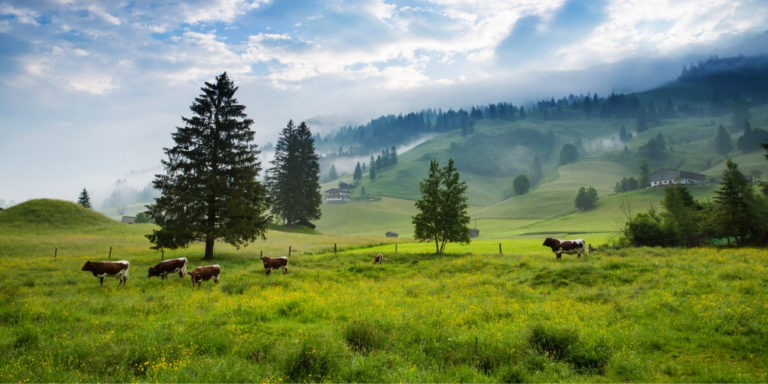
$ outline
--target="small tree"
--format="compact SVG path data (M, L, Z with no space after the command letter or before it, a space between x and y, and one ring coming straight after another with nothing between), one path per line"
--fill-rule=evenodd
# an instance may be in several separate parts
M526 174L522 174L515 177L513 181L513 189L515 195L522 195L528 192L530 187L530 182Z
M433 159L430 163L429 176L420 182L421 199L416 201L415 205L419 213L411 218L415 228L415 238L421 241L435 241L436 254L443 254L447 242L469 243L468 226L470 219L467 213L468 207L466 192L467 188L466 183L460 180L459 173L455 168L453 160L449 159L448 165L441 170L437 161Z
M733 148L731 138L722 124L720 124L715 139L714 145L717 153L721 155L725 155L729 153Z
M590 186L588 189L584 187L580 188L575 199L575 207L578 209L583 211L591 209L594 207L598 199L598 195L596 190Z
M650 174L649 167L646 161L644 160L640 163L639 167L640 173L641 175L639 181L638 179L639 186L640 188L644 188L648 186L649 186L650 182L649 178Z
M92 207L90 200L89 195L86 189L84 187L79 196L77 203L82 206L86 208L91 209Z
M562 165L568 164L577 161L579 156L578 151L575 145L571 144L564 144L561 150L559 160L559 164Z
M362 179L362 170L361 166L359 162L357 162L354 171L353 176L353 180L357 181Z
M335 165L332 164L329 171L328 178L329 181L334 180L339 178Z
M752 235L756 235L755 226L757 218L753 208L755 199L752 189L746 177L740 172L736 163L728 159L723 175L721 187L717 191L714 199L715 219L719 233L727 238L729 246L731 243L730 239L734 238L737 242L741 242L743 238Z
M375 161L372 155L370 159L369 174L369 179L371 180L375 180L376 176L376 170Z

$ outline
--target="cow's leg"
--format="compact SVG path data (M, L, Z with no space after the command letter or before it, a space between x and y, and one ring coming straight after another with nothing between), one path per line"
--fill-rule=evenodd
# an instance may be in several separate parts
M220 281L220 275L216 275L215 278L215 280L214 280L217 285Z
M104 279L103 277L99 277L100 281L100 286L104 285L103 284L103 279Z
M556 253L556 259L560 260L561 259L561 255L563 254L560 253Z
M283 267L284 274L287 274L288 273L288 269L287 267Z
M268 276L270 275L271 271L272 270L268 268L266 269L265 270L265 275Z

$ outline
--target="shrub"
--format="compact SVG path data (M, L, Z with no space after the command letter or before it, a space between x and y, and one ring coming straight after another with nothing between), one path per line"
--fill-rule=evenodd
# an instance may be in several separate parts
M384 339L384 335L382 331L382 326L378 322L362 320L364 321L353 321L348 323L345 330L345 338L350 348L354 351L358 351L365 354L381 346Z
M526 370L522 367L518 365L509 365L502 370L498 381L505 383L523 383L530 382Z
M561 360L566 357L570 348L578 341L576 332L566 329L549 328L541 324L534 326L531 330L528 340L530 346L535 349L542 352L546 352L556 359Z
M327 378L336 368L338 358L334 353L327 341L316 338L301 340L296 350L287 357L285 368L285 373L289 382L320 382Z

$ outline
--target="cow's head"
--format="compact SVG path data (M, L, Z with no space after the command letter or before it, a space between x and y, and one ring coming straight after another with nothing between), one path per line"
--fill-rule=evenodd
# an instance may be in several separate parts
M91 263L90 261L86 261L86 262L82 268L81 271L89 271L93 268L91 268Z
M557 245L557 240L550 237L547 237L544 242L543 245L546 246L550 246Z
M152 277L158 275L155 272L155 268L153 267L149 267L148 270L148 277Z

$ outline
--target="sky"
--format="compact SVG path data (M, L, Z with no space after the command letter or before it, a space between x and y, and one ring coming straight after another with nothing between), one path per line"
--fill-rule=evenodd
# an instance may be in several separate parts
M236 97L245 107L260 145L273 141L289 119L309 122L314 132L327 133L341 125L363 123L382 114L404 113L425 108L458 108L500 101L518 103L579 93L641 90L677 77L684 63L714 55L767 53L768 2L741 0L433 0L417 1L200 0L188 1L0 0L0 204L44 197L74 200L85 187L98 207L119 178L141 189L159 172L164 147L173 146L171 136L204 84L225 70L239 87Z

